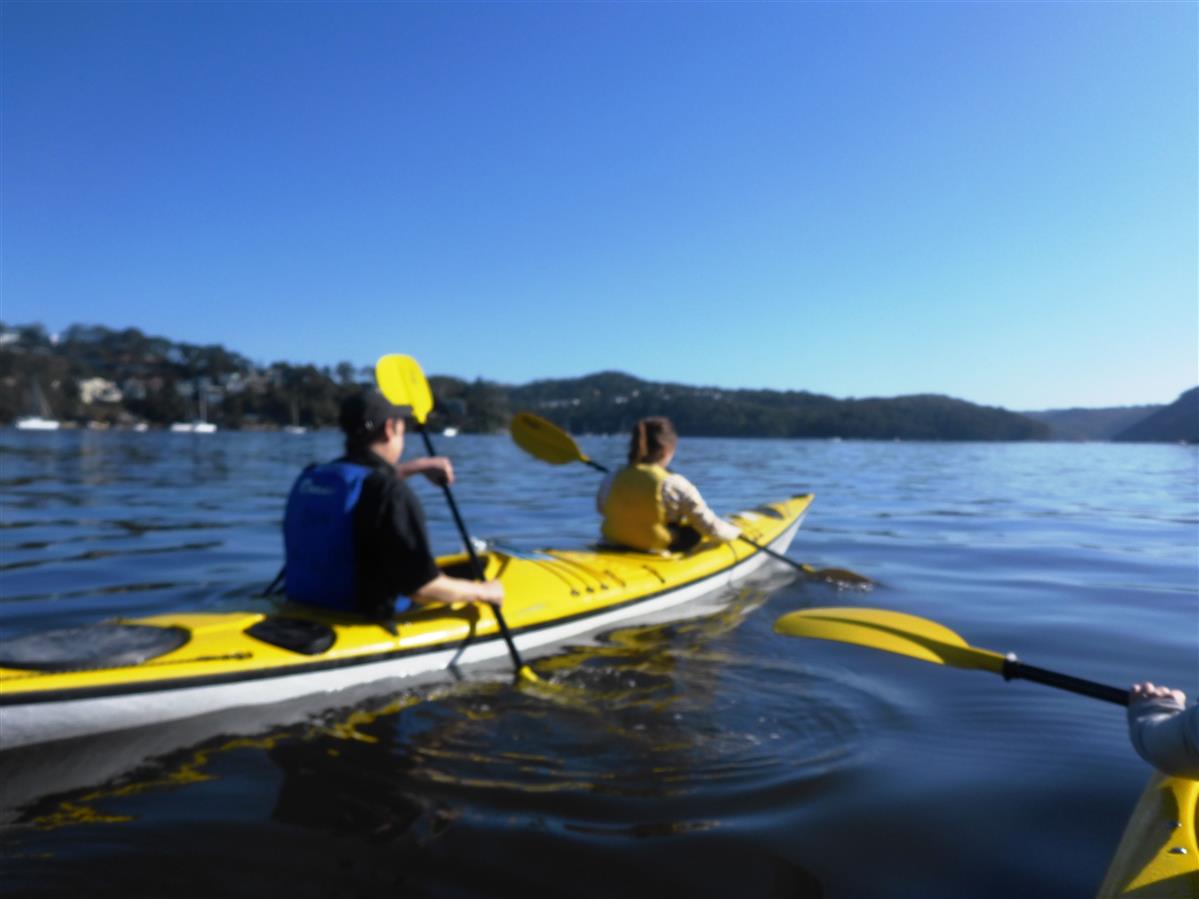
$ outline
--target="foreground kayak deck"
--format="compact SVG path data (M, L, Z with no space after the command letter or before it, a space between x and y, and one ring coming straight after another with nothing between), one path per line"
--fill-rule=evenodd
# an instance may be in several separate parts
M306 696L350 689L369 682L428 676L474 664L502 661L508 654L495 617L487 606L422 606L383 623L290 605L272 613L248 611L158 615L58 633L65 652L50 639L23 638L0 645L0 750L162 723L228 709L267 705ZM769 556L741 541L724 544L705 542L689 552L666 557L620 550L547 551L529 554L491 550L484 557L486 577L499 579L505 587L504 614L517 647L531 655L544 654L555 643L624 622L657 615L727 588L768 562ZM803 495L729 516L752 538L778 552L786 551L813 497ZM465 556L438 559L443 570L467 576ZM110 639L123 645L107 657L94 649Z
M1134 809L1098 894L1101 899L1123 896L1162 899L1199 899L1199 843L1196 836L1199 793L1199 781L1154 774Z

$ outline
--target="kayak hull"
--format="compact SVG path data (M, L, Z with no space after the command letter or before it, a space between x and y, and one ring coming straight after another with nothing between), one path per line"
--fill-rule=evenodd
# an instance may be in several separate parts
M1101 899L1116 897L1137 897L1141 899L1199 899L1199 843L1196 838L1199 791L1199 781L1162 775L1155 773L1142 794L1131 816L1098 894Z
M464 669L507 666L508 654L491 610L467 605L422 607L385 624L290 607L282 614L328 630L334 636L330 650L309 655L263 642L247 634L270 613L244 612L154 616L125 624L185 631L187 643L144 664L76 671L35 671L0 668L0 751L166 723L238 708L270 706L304 697L327 697L326 707L338 706L338 696L366 684L417 683L441 680ZM529 658L551 652L555 645L632 621L680 617L703 596L719 593L773 563L765 553L738 543L702 545L691 553L668 558L623 551L545 551L530 555L492 551L486 555L487 575L505 583L505 615L517 647ZM745 532L777 552L786 551L812 498L806 495L732 516ZM464 561L458 557L438 560L451 572Z

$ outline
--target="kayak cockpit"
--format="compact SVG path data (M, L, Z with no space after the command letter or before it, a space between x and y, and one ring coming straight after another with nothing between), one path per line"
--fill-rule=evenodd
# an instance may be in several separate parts
M63 672L137 665L165 655L185 645L190 639L189 631L180 627L164 627L125 623L100 623L79 627L63 628L0 640L0 668L47 672Z

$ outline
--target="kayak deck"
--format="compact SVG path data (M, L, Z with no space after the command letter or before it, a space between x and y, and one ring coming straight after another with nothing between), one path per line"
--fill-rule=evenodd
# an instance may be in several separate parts
M1100 899L1124 896L1160 899L1199 899L1199 842L1196 837L1199 793L1199 781L1162 775L1155 773L1137 803L1098 893Z

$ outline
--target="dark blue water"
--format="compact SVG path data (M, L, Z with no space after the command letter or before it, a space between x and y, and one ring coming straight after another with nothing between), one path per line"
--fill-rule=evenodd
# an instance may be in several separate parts
M818 497L789 555L797 561L854 569L880 582L871 594L783 578L770 588L731 593L720 613L667 625L619 630L598 646L568 648L537 666L544 676L575 688L563 699L548 699L491 679L412 691L248 735L172 733L158 744L80 746L48 766L1 767L7 794L23 798L3 829L5 896L507 896L1086 896L1093 893L1148 771L1129 748L1120 708L1049 689L836 644L781 638L770 627L783 612L810 606L849 604L894 608L941 621L978 647L1016 652L1027 662L1118 685L1147 678L1195 691L1199 684L1199 471L1196 448L1178 446L927 444L790 441L687 440L674 463L724 512L806 490ZM26 433L0 432L0 611L3 634L169 610L262 607L252 596L278 571L282 498L300 465L337 454L338 435ZM581 544L595 537L594 473L581 466L552 468L525 457L503 437L458 437L439 444L456 461L458 499L473 533L530 547ZM419 482L439 550L459 544L437 491ZM618 462L623 440L599 438L580 441L598 461Z

